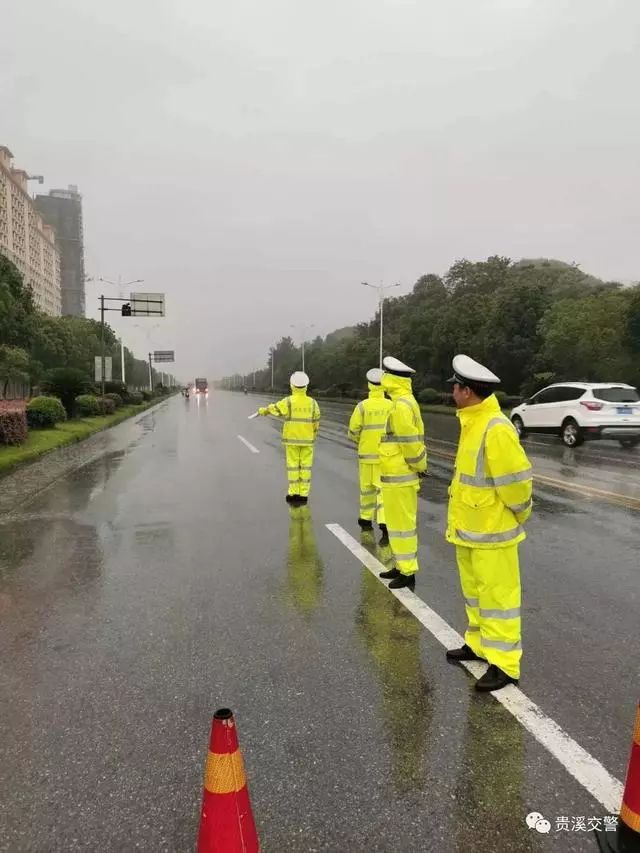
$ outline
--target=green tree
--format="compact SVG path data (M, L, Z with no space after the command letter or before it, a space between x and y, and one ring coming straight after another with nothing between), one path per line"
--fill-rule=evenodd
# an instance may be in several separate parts
M6 397L8 387L9 383L26 383L29 381L30 369L30 360L29 355L23 348L0 345L0 384L2 388L2 397Z

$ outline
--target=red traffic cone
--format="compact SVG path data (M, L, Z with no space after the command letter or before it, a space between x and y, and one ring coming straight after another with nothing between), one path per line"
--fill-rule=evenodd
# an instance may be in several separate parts
M197 847L197 853L259 853L260 848L249 797L243 760L239 748L235 723L232 712L228 709L219 709L213 717L209 749L205 769L203 801Z
M607 853L640 853L640 703L637 710L631 750L624 791L622 804L616 833L597 832L598 840L601 850Z

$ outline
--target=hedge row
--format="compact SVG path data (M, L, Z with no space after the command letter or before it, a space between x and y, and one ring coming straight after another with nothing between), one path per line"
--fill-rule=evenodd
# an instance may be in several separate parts
M28 432L26 412L18 410L7 410L0 412L0 445L20 445L26 440Z

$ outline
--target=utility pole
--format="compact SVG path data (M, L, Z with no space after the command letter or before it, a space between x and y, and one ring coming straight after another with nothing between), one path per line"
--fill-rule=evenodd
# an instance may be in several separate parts
M274 388L274 375L275 353L275 349L271 349L271 389L273 392Z
M388 285L383 285L381 281L379 285L373 285L367 282L361 282L362 285L370 287L378 291L380 323L379 348L379 366L382 370L383 354L383 316L384 308L385 290L393 288L399 287L400 283Z
M104 397L105 393L105 340L104 342L105 324L104 315L105 311L105 307L104 303L105 299L104 295L100 295L101 328L101 396Z
M290 327L296 329L300 328L301 332L301 352L302 368L302 372L305 372L305 339L307 331L313 329L315 326L315 324L303 325L295 325L295 324Z
M153 384L152 361L152 354L150 351L148 355L149 365L149 387L151 392L153 392Z

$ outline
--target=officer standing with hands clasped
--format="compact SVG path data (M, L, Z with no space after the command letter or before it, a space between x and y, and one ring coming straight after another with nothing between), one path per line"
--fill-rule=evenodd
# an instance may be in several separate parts
M349 422L348 437L358 445L360 504L358 523L362 530L372 530L374 514L382 535L380 545L388 544L387 528L385 523L383 499L380 484L380 469L379 448L380 440L385 431L388 415L393 404L387 399L381 386L383 371L378 368L373 368L366 373L369 392L368 398L359 402L354 409Z
M412 393L412 376L415 371L394 357L386 357L383 361L382 387L392 402L385 430L379 445L380 477L385 516L389 540L396 566L392 569L381 573L379 577L392 580L388 588L395 589L407 587L413 590L418 566L417 508L419 485L419 474L425 474L427 467L427 455L424 436L424 427L419 406Z
M312 468L314 453L314 444L319 430L320 410L317 402L306 394L310 379L307 374L301 371L296 371L290 376L291 395L258 410L260 416L272 415L283 419L282 441L285 448L288 485L287 502L294 504L306 504L310 493Z
M526 538L523 525L532 512L532 469L513 426L502 412L494 391L500 380L495 374L466 355L457 355L453 361L454 374L451 380L461 430L449 500L446 539L455 546L468 623L463 647L446 652L450 661L486 660L489 664L487 671L476 683L476 689L482 692L498 690L511 683L518 684L522 652L521 637L521 590L518 553L518 544Z

